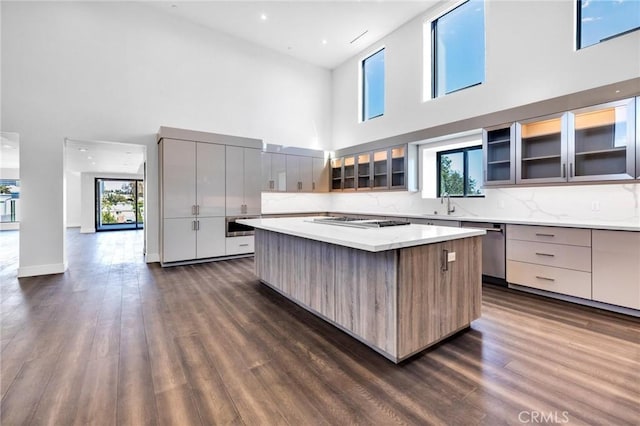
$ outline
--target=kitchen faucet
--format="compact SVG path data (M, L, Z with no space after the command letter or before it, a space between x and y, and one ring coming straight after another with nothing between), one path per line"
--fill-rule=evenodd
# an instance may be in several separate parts
M444 204L444 199L446 196L447 202L447 215L449 215L454 212L455 212L455 206L452 207L450 201L450 195L448 192L444 192L446 193L441 194L441 204Z

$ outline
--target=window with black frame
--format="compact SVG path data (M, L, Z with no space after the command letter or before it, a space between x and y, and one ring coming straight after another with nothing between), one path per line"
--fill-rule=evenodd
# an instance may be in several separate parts
M617 0L577 0L577 48L581 49L640 29L640 1L636 0L627 1Z
M433 21L431 29L432 55L432 92L434 98L483 83L485 76L485 41L484 0L470 0L465 2Z
M483 163L482 146L471 147L442 151L437 154L438 186L438 197L448 195L452 197L475 197L484 195L482 188Z

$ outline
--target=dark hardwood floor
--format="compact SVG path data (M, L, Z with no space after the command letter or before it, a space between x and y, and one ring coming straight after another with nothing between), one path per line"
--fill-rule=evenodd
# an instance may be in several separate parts
M640 322L633 318L485 285L481 317L464 333L398 366L262 285L255 279L252 258L164 269L143 263L141 231L126 231L85 235L68 231L69 270L64 274L16 280L17 232L1 232L1 425L50 424L61 425L84 424L167 424L330 425L446 424L453 425L550 423L563 424L640 425Z

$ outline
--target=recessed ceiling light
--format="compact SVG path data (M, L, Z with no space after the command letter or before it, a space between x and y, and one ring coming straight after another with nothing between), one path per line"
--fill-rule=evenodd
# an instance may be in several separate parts
M96 163L94 162L92 162L92 165L96 165Z
M4 144L3 147L9 149L15 149L15 147L12 147L14 146L8 144Z
M267 16L265 13L262 13L260 16L260 18L262 21L266 21L268 17Z
M322 42L323 45L326 45L327 44L327 40L325 39L323 39Z
M88 151L87 148L79 148L78 150L81 152L85 152Z
M86 157L90 160L94 157L91 156Z
M620 93L620 90L616 90L615 93Z

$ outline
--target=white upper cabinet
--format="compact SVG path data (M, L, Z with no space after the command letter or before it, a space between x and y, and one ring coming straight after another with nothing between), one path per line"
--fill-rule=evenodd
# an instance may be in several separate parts
M283 192L287 191L287 181L286 158L285 154L266 152L262 152L262 159L263 181L263 190L268 191Z
M568 146L568 181L574 181L634 179L636 175L636 162L635 102L634 98L568 112L569 133Z
M212 217L225 215L225 146L221 145L202 143L196 143L196 181L197 203L197 214L200 216Z
M163 218L182 218L194 216L196 207L196 142L169 139L165 138L162 141L161 150L162 159L161 163L162 171L162 190Z
M329 182L328 169L326 161L324 158L318 158L314 157L312 160L313 180L312 181L312 191L317 192L327 192L329 189Z

